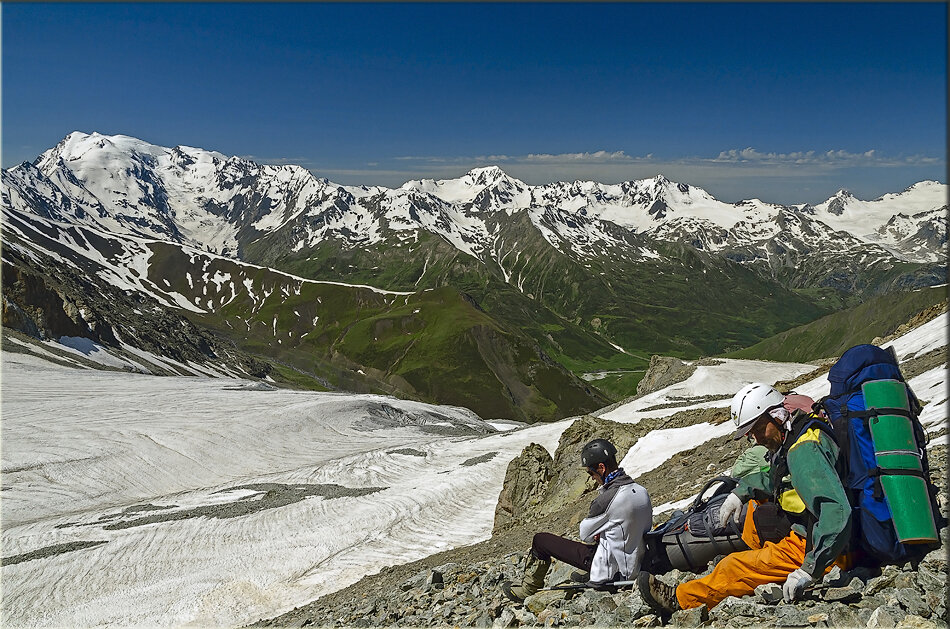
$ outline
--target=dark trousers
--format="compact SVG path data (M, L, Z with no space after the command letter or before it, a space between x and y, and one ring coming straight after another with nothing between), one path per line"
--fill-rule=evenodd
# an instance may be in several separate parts
M571 540L549 533L535 533L532 544L532 552L538 559L543 560L557 559L578 568L589 572L597 546L585 544Z

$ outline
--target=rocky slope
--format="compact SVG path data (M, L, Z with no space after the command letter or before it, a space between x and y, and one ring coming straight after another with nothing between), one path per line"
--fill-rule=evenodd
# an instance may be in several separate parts
M575 461L582 444L595 437L607 437L618 446L620 457L640 439L657 430L728 422L728 409L699 407L660 417L646 417L635 423L619 423L588 415L576 419L565 429L553 454L533 443L509 463L505 482L497 504L492 538L480 543L443 552L409 564L392 566L353 585L278 617L258 622L256 626L457 626L487 627L552 626L658 626L665 621L674 626L902 627L947 627L950 620L946 596L947 550L950 546L950 528L941 528L942 548L932 552L918 565L887 566L880 569L833 570L800 602L784 605L774 587L760 587L754 595L727 599L716 607L677 612L671 619L659 619L643 602L635 589L616 592L574 591L543 591L527 599L522 607L506 600L499 589L502 581L520 578L525 553L534 532L544 530L577 539L577 523L583 518L597 488ZM665 521L676 504L692 497L709 478L727 473L746 445L727 434L669 457L663 464L635 478L651 492L655 524ZM947 484L947 428L932 414L928 415L930 477L939 489L938 504L943 517L950 520L950 501ZM930 351L913 351L901 357L902 372L909 380L947 365L946 342ZM815 371L775 385L786 391L823 378L834 358L815 360ZM669 367L677 363L657 357L653 362L655 373L644 378L655 387L681 380ZM946 309L938 305L913 316L901 330L912 333ZM555 561L546 585L566 583L573 568ZM694 574L675 571L661 577L670 583L693 579ZM943 403L939 392L931 404ZM604 416L612 407L597 412Z
M527 599L523 606L510 603L499 591L502 581L519 578L532 531L547 530L576 539L577 523L585 513L595 487L584 482L576 465L570 465L580 443L595 435L611 434L617 441L625 431L628 440L643 429L590 418L577 422L565 433L553 457L533 446L512 462L496 515L496 529L491 539L476 545L452 550L409 564L392 567L308 605L255 625L286 627L309 626L511 627L524 626L659 626L663 622L649 609L635 589L616 592L576 591L543 591ZM943 549L931 552L919 566L889 566L879 570L832 571L803 601L791 605L780 602L780 592L767 586L744 598L730 597L712 610L702 608L678 612L667 622L672 626L909 627L947 627L946 589L948 528L942 529ZM731 466L741 446L725 438L718 443L674 459L639 481L650 489L654 505L696 490L701 480ZM934 482L941 488L941 508L945 518L950 514L945 490L946 446L941 444L930 451ZM547 579L548 586L568 582L571 567L556 561ZM674 570L662 578L669 583L685 581L697 575ZM524 492L530 478L542 481L539 490ZM696 421L684 415L676 423Z

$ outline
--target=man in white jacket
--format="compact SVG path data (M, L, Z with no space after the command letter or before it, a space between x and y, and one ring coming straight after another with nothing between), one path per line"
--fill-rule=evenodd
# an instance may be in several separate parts
M521 583L517 585L505 581L503 591L509 599L519 603L543 587L544 579L553 557L589 573L588 583L595 586L622 580L631 580L637 578L645 549L644 534L652 527L652 505L646 489L633 481L617 464L616 449L608 440L596 439L586 444L581 453L582 464L590 475L601 484L597 498L591 504L588 516L580 524L580 537L584 543L574 541L549 533L539 533L534 536Z

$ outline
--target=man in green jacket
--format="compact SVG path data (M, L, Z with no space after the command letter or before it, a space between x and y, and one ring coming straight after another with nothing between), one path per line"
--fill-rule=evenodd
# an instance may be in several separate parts
M741 597L753 593L758 584L783 583L783 596L787 603L800 598L805 588L821 578L843 553L851 536L851 507L840 477L839 448L829 433L830 427L822 418L801 410L790 412L783 406L784 395L766 384L753 383L740 390L732 400L731 416L736 426L735 439L748 434L772 453L771 470L752 473L745 477L723 504L720 513L721 522L731 517L737 521L743 504L751 500L742 536L752 550L730 554L720 561L710 575L672 587L643 572L638 578L638 586L645 601L656 611L664 613L706 605L710 609L729 596ZM770 502L758 507L759 500Z

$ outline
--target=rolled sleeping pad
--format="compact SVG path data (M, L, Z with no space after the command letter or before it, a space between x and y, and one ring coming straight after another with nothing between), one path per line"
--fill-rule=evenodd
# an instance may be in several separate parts
M661 541L670 564L675 568L685 571L696 572L702 572L707 568L709 561L719 555L726 555L734 552L749 550L748 546L740 537L733 535L713 537L703 536L694 536L688 529L678 533L670 533L662 537Z
M876 462L881 471L880 480L882 489L893 520L895 531L899 542L907 544L930 543L938 541L937 532L926 482L923 477L923 467L911 420L907 417L899 415L878 415L869 418L868 424L874 446ZM886 409L891 408L910 410L905 383L895 380L877 380L864 383L862 387L866 408Z

